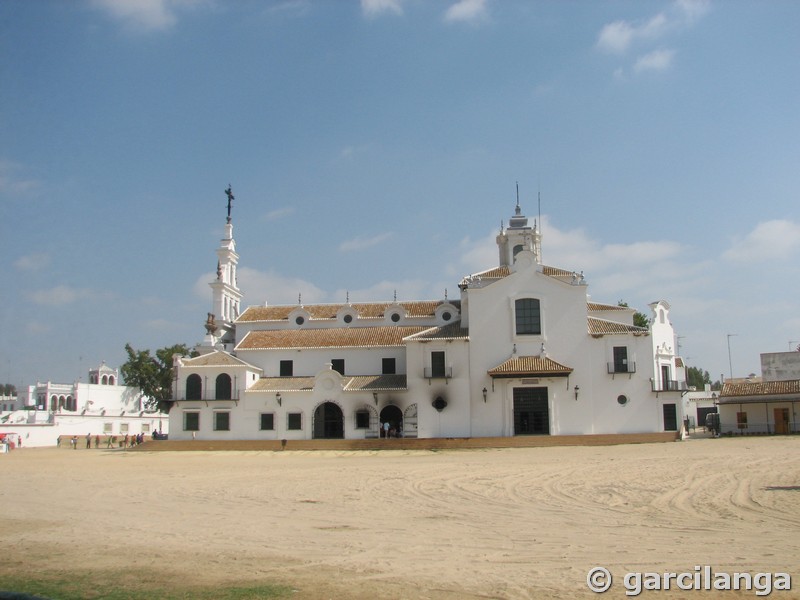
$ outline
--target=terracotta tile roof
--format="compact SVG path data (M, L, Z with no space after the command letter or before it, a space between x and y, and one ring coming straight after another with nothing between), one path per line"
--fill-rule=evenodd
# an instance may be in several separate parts
M434 301L387 302L336 304L287 305L265 306L252 306L247 308L237 320L237 322L285 321L294 310L302 308L309 313L311 319L335 319L338 312L345 307L351 307L357 312L360 318L383 318L387 309L398 305L404 309L409 318L434 316L436 308L445 301L432 300ZM451 304L460 309L460 300L447 300Z
M574 370L547 357L535 356L522 356L510 358L487 372L492 377L506 378L517 377L534 377L567 376Z
M444 326L427 329L419 333L409 336L409 340L417 341L424 340L453 340L458 339L465 340L469 340L469 329L461 327L460 320Z
M266 377L260 379L245 392L260 392L297 391L312 390L315 382L315 377Z
M406 374L395 374L393 375L352 376L348 383L344 386L344 390L349 391L398 391L407 389Z
M720 397L719 404L733 404L743 402L758 402L786 400L790 395L796 401L800 401L800 380L781 380L783 381L739 382L724 382Z
M588 329L590 335L598 337L605 335L623 334L644 335L648 335L649 331L647 328L639 327L598 318L594 317L588 317Z
M200 367L243 366L261 373L261 368L252 365L224 351L214 351L214 352L196 357L183 360L183 366Z
M391 347L404 345L403 338L428 329L428 327L412 326L380 326L376 327L327 328L321 329L292 329L249 332L236 347L236 351L249 350L296 348L300 349L317 348L372 347Z
M587 306L588 310L593 311L621 311L632 310L628 307L624 307L616 305L592 302L587 302Z
M343 377L343 391L405 391L407 387L405 374L398 375L372 375ZM315 377L299 377L267 377L259 379L247 392L277 392L312 391L315 383Z

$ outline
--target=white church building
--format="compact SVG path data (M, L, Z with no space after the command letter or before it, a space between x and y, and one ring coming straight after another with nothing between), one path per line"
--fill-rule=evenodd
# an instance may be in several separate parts
M169 419L170 439L239 440L353 439L392 436L429 438L540 435L651 433L678 430L683 420L681 394L686 391L685 371L678 355L667 301L652 302L652 324L646 328L633 325L634 309L590 301L584 274L543 265L540 232L517 207L509 222L497 235L499 262L458 282L459 299L330 304L260 305L241 310L236 271L238 262L229 207L225 234L217 251L217 279L211 283L213 313L208 313L207 334L196 358L175 357L175 385Z

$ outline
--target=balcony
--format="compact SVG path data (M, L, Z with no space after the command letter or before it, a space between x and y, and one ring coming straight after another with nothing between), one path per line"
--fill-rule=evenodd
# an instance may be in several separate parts
M659 381L655 381L651 381L652 391L657 392L681 392L688 391L688 384L684 381L669 380Z
M631 374L636 372L635 362L631 361L632 362L621 363L609 362L607 364L608 374Z
M173 399L175 401L202 401L206 402L215 401L233 401L238 402L240 398L238 390L233 392L228 398L218 398L213 394L203 394L199 397L187 398L186 390L178 390L178 392Z
M424 367L424 377L427 379L448 379L452 378L452 366L446 367Z

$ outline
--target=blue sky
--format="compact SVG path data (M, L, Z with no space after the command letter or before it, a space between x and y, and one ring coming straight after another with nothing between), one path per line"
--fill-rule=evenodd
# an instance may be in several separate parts
M759 353L786 351L800 343L800 202L800 35L800 2L417 0L226 2L219 0L89 0L76 2L8 0L0 4L0 212L3 278L0 380L16 384L83 379L100 360L116 367L124 361L124 344L150 349L201 341L225 214L225 188L231 183L244 304L322 302L398 300L456 297L459 278L497 264L494 236L513 211L518 181L523 212L536 218L540 193L545 264L584 272L593 301L614 303L621 299L642 311L654 300L669 300L684 357L716 378L760 372Z

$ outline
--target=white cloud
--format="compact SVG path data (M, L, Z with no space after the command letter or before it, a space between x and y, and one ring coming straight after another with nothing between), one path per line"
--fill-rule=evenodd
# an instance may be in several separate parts
M380 244L394 236L392 232L386 232L367 238L359 237L345 241L340 244L339 249L342 252L346 252L359 251Z
M266 301L270 304L293 304L298 302L298 294L301 294L303 303L318 303L327 301L327 293L308 281L298 278L284 276L272 270L264 272L248 267L240 267L237 272L239 286L244 295L242 306L243 310L247 305L263 305ZM207 302L211 300L211 290L208 283L215 280L216 275L209 272L200 276L196 281L193 287L194 296Z
M29 294L29 298L36 304L47 306L60 306L73 303L79 300L90 298L94 296L92 290L75 288L64 285L60 285L49 289L36 291Z
M756 262L770 260L787 259L797 252L800 247L800 224L787 220L771 220L757 225L755 229L742 239L735 240L734 245L723 254L724 258L737 262Z
M671 67L675 52L673 49L659 49L644 55L638 58L633 68L635 73L640 73L644 71L662 71Z
M484 19L488 17L487 0L460 0L448 8L445 13L444 18L445 22L476 22Z
M402 0L361 0L362 13L368 17L376 17L385 14L402 15L403 13Z
M261 220L263 221L270 222L278 220L283 218L289 216L294 213L294 207L283 207L268 212L262 216Z
M170 29L177 21L177 12L181 9L190 8L209 3L208 0L93 0L92 5L105 12L114 19L130 29L142 31L160 31Z
M21 257L14 262L14 265L17 269L25 271L36 271L45 267L50 263L51 257L46 253L35 253L27 255Z
M653 40L658 38L668 29L670 22L662 12L644 22L637 24L622 20L609 23L603 27L598 37L597 45L599 49L607 52L621 54L627 51L634 41L645 40Z
M40 187L41 183L33 179L26 179L18 174L24 169L21 164L12 161L4 160L0 160L0 193L6 193L16 195L28 193L34 191Z
M711 5L710 0L676 0L675 5L674 4L676 10L683 18L686 22L690 25L703 17L710 11Z

